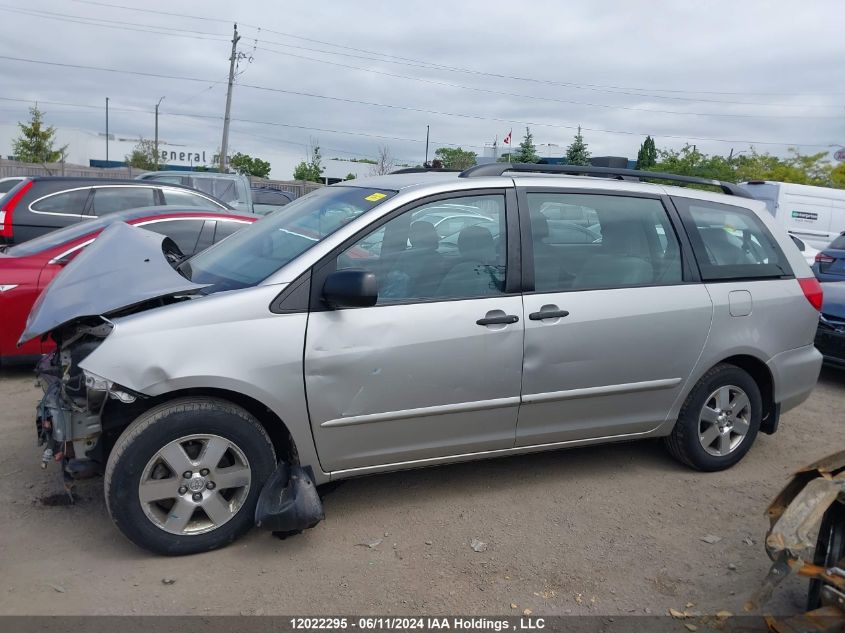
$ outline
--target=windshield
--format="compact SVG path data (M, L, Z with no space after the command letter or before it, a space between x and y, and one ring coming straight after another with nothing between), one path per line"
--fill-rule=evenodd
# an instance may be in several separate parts
M341 227L395 195L395 191L359 187L333 186L319 189L287 205L258 222L241 230L218 244L183 263L178 270L195 283L210 285L204 292L213 292L248 287L256 285Z

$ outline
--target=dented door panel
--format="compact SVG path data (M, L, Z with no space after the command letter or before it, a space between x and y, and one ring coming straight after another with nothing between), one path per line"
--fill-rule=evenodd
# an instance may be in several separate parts
M305 352L305 380L311 424L322 468L330 471L512 447L519 404L523 340L522 299L518 295L500 297L317 312L309 315ZM520 317L517 323L483 326L475 322L494 309Z

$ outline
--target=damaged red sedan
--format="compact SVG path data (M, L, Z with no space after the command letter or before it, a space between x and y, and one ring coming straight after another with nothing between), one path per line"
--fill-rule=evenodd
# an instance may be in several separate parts
M204 249L258 219L255 215L241 215L208 210L180 209L171 206L137 209L111 214L98 219L72 225L4 250L0 247L0 358L0 364L34 362L39 356L52 350L55 346L52 340L33 339L18 347L17 343L31 309L40 293L60 270L88 245L108 226L117 222L123 222L165 235L172 239L186 258Z

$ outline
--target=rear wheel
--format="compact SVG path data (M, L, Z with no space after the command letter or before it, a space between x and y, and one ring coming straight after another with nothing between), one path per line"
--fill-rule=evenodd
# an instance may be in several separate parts
M267 433L256 419L243 409L225 401L211 398L184 398L160 405L143 414L123 432L110 455L105 475L105 494L110 515L122 532L137 545L158 553L185 554L215 549L231 542L250 529L253 523L255 507L262 486L275 468L275 454Z
M693 388L683 405L673 431L665 440L668 450L676 459L698 470L709 471L723 470L736 464L750 448L758 432L762 414L762 401L759 388L753 378L743 370L730 364L719 364L706 373Z

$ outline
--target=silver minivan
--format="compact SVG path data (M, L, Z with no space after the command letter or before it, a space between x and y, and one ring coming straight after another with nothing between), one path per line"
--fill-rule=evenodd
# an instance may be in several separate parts
M302 530L324 518L316 485L357 475L608 442L661 437L676 459L703 472L729 468L746 454L758 433L775 433L781 414L804 401L816 383L822 360L813 343L822 296L820 286L789 237L758 202L730 183L604 168L497 163L455 173L415 170L323 187L182 263L166 237L116 224L59 274L34 308L21 340L50 333L59 349L38 366L45 395L38 412L37 429L47 451L60 452L69 479L104 472L107 508L121 532L143 548L173 554L204 551L229 543L255 524L281 533ZM426 209L456 204L485 218L445 237L426 218ZM589 240L557 211L574 207L591 220ZM638 181L637 177L716 185L721 193ZM110 260L111 276L91 275Z

